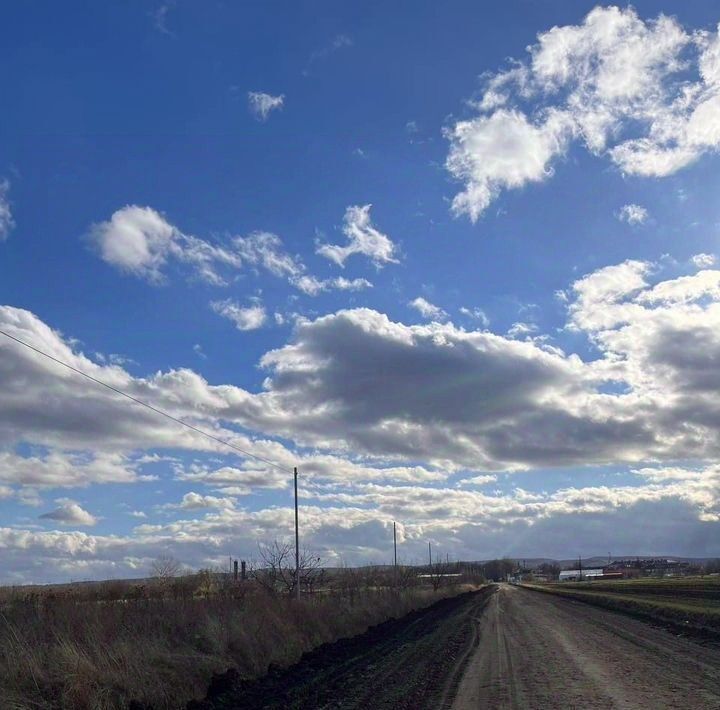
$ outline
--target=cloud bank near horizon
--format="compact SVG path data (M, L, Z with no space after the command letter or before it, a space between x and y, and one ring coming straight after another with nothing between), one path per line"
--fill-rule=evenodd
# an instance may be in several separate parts
M232 385L212 385L190 369L171 370L143 378L79 352L76 342L52 329L30 312L6 306L0 308L1 328L91 375L285 467L301 466L305 538L330 559L382 560L392 520L403 520L408 551L428 538L467 557L490 557L500 554L532 554L534 537L540 529L562 557L562 530L601 528L619 551L644 524L651 527L647 552L678 552L656 521L661 514L689 531L683 544L710 551L720 522L720 479L716 468L719 382L714 364L720 356L720 271L693 265L686 274L663 276L660 264L631 260L597 270L575 281L567 290L567 331L583 334L596 355L582 358L537 333L521 339L444 323L403 324L371 309L350 309L299 322L287 345L266 353L260 364L268 372L263 390L254 393ZM218 550L233 540L279 538L291 532L291 507L248 509L242 501L267 489L287 490L289 477L255 460L234 456L217 445L83 380L38 355L5 340L1 342L0 379L8 404L0 414L0 441L9 450L0 477L3 493L35 509L48 492L98 485L157 486L170 479L191 487L175 502L127 514L148 519L125 535L5 528L2 542L22 571L24 554L43 555L59 576L68 568L132 575L163 549L198 567L223 556ZM511 486L512 477L538 469L589 466L625 472L618 484L562 486L541 493ZM59 498L60 508L36 519L38 524L97 525L104 511L86 510L81 501ZM183 450L197 461L189 467L172 454Z

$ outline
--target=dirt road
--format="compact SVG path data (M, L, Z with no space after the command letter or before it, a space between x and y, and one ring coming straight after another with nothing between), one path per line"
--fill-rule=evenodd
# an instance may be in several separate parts
M486 606L477 633L475 649L466 666L452 705L453 710L474 710L480 708L685 708L720 708L720 649L697 644L629 617L568 600L507 585L501 585Z
M273 708L313 710L320 709L462 710L603 708L634 709L720 709L720 648L691 641L624 615L563 598L506 585L445 600L397 620L386 622L359 636L320 647L288 669L274 669L261 679L243 681L232 671L216 677L205 700L190 703L187 710L216 710Z

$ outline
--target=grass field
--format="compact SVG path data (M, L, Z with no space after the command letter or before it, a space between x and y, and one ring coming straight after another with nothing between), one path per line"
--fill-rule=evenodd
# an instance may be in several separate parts
M708 576L671 579L644 579L616 581L601 581L523 585L533 589L566 597L605 608L627 613L646 620L665 624L688 633L720 639L720 577Z
M320 644L364 632L368 627L468 589L467 584L437 588L416 585L401 587L383 586L382 580L361 578L350 569L322 592L294 600L286 594L276 594L251 581L239 585L221 584L210 588L202 577L179 578L165 585L153 586L114 582L68 587L0 589L0 706L5 710L65 708L74 710L127 708L132 699L158 710L183 707L192 698L203 697L213 674L235 667L244 679L264 674L270 664L289 665Z

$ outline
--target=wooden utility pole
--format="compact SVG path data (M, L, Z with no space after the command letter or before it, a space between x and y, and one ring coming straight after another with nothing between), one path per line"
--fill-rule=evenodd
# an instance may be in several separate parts
M431 543L429 542L428 541L429 561L430 573L432 570L432 556Z
M299 529L298 506L298 471L297 467L294 467L294 495L295 517L295 573L294 588L295 598L299 600L300 592L300 564L299 541Z
M394 566L395 574L397 574L397 549L396 528L396 524L397 523L393 522L393 532L394 554Z

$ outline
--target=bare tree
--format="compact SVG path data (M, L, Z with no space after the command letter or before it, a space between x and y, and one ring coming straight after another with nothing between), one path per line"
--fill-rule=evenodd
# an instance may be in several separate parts
M153 562L151 566L151 576L165 582L177 576L182 568L181 563L176 559L171 556L161 555L155 560Z
M285 592L290 594L295 590L296 578L294 548L291 543L276 540L268 545L259 545L259 563L254 572L254 576L258 583L268 590L274 592ZM312 591L324 580L324 571L321 564L321 559L306 550L302 550L300 555L299 574L299 581L301 589Z

